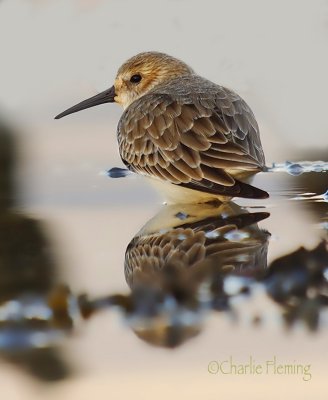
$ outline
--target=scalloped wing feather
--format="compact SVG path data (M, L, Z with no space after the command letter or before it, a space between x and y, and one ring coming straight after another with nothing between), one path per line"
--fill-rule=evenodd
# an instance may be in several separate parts
M237 170L255 172L262 170L265 162L259 136L259 131L254 115L246 103L236 93L217 85L211 84L208 91L202 90L199 84L196 91L186 85L176 90L175 86L155 90L143 96L129 106L122 116L118 128L118 139L121 157L124 163L132 170L142 174L154 177L197 190L220 195L247 197L267 197L267 192L250 190L251 186L235 179L232 172ZM204 86L209 85L208 81L204 80Z

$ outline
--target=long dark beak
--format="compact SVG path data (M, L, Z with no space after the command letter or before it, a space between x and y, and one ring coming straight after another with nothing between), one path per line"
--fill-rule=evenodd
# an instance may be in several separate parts
M55 119L59 119L65 116L82 110L102 104L107 103L114 102L115 100L114 99L116 95L115 92L115 88L113 85L112 87L98 94L79 103L75 105L63 112L59 114L55 117Z

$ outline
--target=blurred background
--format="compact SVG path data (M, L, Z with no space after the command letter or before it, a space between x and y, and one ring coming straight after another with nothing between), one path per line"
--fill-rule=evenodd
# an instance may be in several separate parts
M63 183L63 174L73 174L73 169L78 168L83 172L85 181L96 171L120 164L116 141L116 127L121 111L118 105L104 105L59 121L53 121L54 115L79 101L112 85L117 69L124 60L141 51L154 50L166 52L187 62L200 74L216 82L234 89L250 104L259 122L262 140L268 164L295 158L302 149L328 149L328 121L326 117L326 105L328 58L327 48L328 22L328 4L327 0L301 1L297 0L279 1L248 0L216 1L171 0L161 2L142 0L136 4L131 0L88 1L82 0L33 1L29 0L3 0L0 5L0 43L1 47L0 106L3 113L18 125L24 127L24 148L32 155L24 174L33 175L33 186L29 180L27 195L35 201L58 201L58 185ZM42 172L38 167L38 161L43 163Z
M0 118L12 127L17 141L16 195L12 205L30 217L42 221L56 256L59 279L68 282L74 292L85 291L92 294L127 289L123 274L124 251L131 238L160 207L161 200L148 184L139 179L109 180L103 172L112 167L121 166L116 139L116 126L122 110L116 105L102 105L55 122L54 116L74 104L111 86L119 66L128 58L141 51L153 50L166 52L185 61L199 74L215 82L233 89L245 99L253 110L259 123L267 163L306 159L306 154L328 158L327 94L328 90L328 0L229 0L138 0L0 0ZM284 384L279 390L291 398L308 398L314 394L321 400L321 387L327 364L322 356L323 334L319 334L315 342L307 342L307 335L301 331L291 340L274 332L255 332L248 327L233 331L229 321L210 320L208 331L199 339L175 353L149 348L122 327L119 318L112 316L93 320L74 341L66 344L66 351L79 373L73 378L47 392L49 398L72 398L87 399L91 396L122 398L164 398L178 392L195 399L207 392L207 399L215 399L224 394L236 399L243 393L243 398L270 398L268 386ZM271 377L261 378L208 376L207 365L208 361L232 354L243 361L250 353L263 359L275 354L290 360L296 358L316 364L315 380L305 383L290 377ZM44 398L45 389L12 367L1 366L0 382L5 398L20 399ZM318 236L305 235L307 228L292 204L284 211L296 224L279 232L282 243L273 242L268 256L272 258L301 244L315 245ZM264 227L275 234L284 219L265 222Z
M327 48L328 22L328 2L324 0L305 1L293 0L288 1L250 0L215 1L169 0L162 2L142 0L136 4L131 0L90 1L86 0L3 0L0 4L0 34L1 56L0 79L0 105L2 113L24 129L24 148L29 159L24 171L25 177L33 175L25 194L31 202L64 201L58 193L58 185L70 180L78 167L84 176L84 184L92 185L88 178L96 171L120 164L116 141L116 127L121 111L118 105L106 105L74 115L61 121L52 120L56 114L79 101L112 85L118 67L128 58L141 51L154 50L166 52L187 62L200 74L216 82L234 89L250 104L259 122L267 163L296 158L302 149L328 149L328 121L326 117L326 105L328 58ZM69 196L75 196L74 201L83 201L75 186ZM37 165L42 162L42 171Z

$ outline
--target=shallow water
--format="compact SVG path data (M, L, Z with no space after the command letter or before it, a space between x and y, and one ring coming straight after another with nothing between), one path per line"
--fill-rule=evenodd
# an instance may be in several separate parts
M284 380L283 395L310 394L320 399L327 369L326 353L328 288L328 164L321 161L274 164L255 178L254 184L268 191L271 197L265 201L240 199L223 205L163 205L143 180L128 175L125 179L111 179L100 172L88 178L95 181L86 199L79 197L80 184L62 187L62 196L33 202L30 197L21 198L21 191L14 186L15 146L9 131L2 129L1 152L0 265L0 353L3 362L1 383L8 398L44 398L44 392L39 392L41 382L57 382L46 391L49 398L85 398L114 394L114 398L165 398L168 394L166 383L184 391L184 397L197 398L206 392L206 398L217 398L218 394L238 395L238 388L231 389L231 383L242 382L246 388L256 383L259 395L264 395L266 385ZM241 365L238 370L220 370L221 362ZM262 367L261 373L246 369L252 362ZM125 177L124 171L114 170L114 176ZM105 201L98 198L104 187ZM13 390L16 381L22 382ZM274 363L282 365L278 371Z

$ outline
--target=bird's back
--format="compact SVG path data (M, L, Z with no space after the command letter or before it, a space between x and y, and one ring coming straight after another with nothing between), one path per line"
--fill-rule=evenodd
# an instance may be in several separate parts
M133 171L191 189L224 196L255 197L267 197L266 193L238 180L243 177L262 170L265 164L264 156L260 140L258 126L253 113L250 108L242 98L232 91L209 81L197 75L187 75L164 82L135 101L124 111L118 126L118 139L121 157L124 163Z

